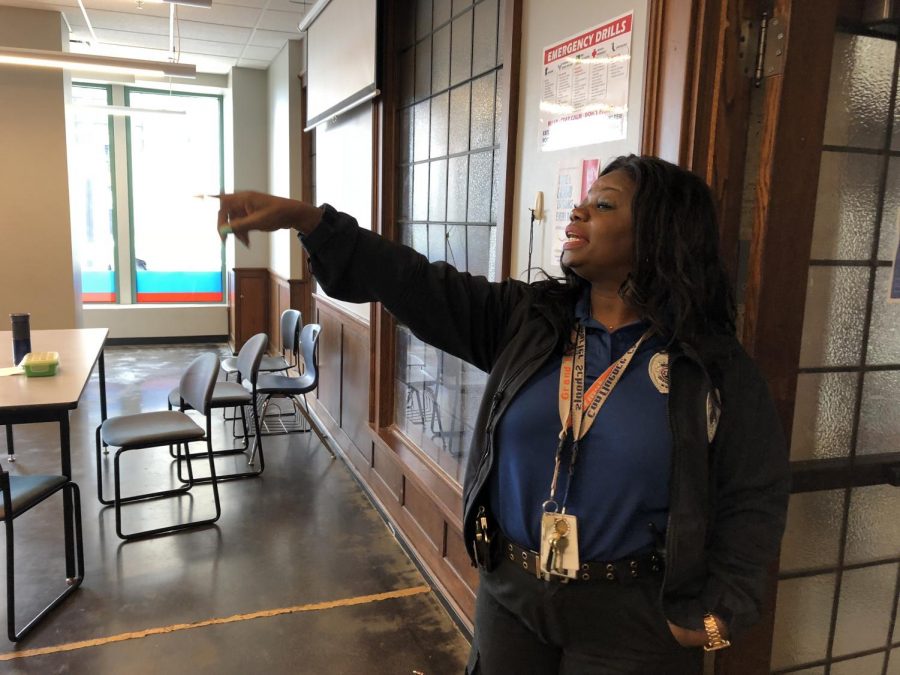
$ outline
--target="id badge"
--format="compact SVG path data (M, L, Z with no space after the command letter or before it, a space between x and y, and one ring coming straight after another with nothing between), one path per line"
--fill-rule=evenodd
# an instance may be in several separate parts
M541 523L541 537L540 558L538 568L538 577L545 579L549 579L553 577L577 578L579 567L577 520L575 516L569 514L545 512L542 516Z

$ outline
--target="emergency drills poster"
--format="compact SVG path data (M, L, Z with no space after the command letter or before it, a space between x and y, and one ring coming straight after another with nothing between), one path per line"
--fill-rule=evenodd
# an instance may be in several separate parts
M547 151L624 139L626 134L626 125L633 12L629 12L546 48L543 52L543 82L541 102L541 149Z

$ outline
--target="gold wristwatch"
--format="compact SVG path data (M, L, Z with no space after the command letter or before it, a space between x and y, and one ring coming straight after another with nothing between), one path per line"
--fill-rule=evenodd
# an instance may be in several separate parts
M707 637L707 641L704 647L704 651L709 652L729 647L732 643L722 637L715 617L711 614L704 615L704 627Z

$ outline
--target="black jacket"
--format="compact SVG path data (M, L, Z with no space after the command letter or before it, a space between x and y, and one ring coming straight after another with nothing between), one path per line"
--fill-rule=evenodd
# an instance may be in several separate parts
M770 565L777 557L785 520L789 488L789 471L786 447L770 394L759 372L733 336L713 336L691 345L677 344L670 350L669 418L673 440L669 517L664 550L667 566L662 590L666 616L675 624L700 630L704 613L713 612L725 619L733 636L757 621ZM470 553L477 507L488 504L486 488L494 459L493 443L495 426L519 388L557 350L560 330L536 304L533 287L513 279L495 283L460 272L444 262L432 263L416 252L358 227L354 219L327 206L321 224L304 240L316 280L331 297L353 302L377 301L424 341L488 372L485 394L478 413L464 483L464 536ZM712 443L708 438L718 420Z

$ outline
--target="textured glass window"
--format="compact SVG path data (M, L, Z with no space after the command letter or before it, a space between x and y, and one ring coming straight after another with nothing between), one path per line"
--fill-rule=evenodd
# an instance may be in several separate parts
M401 240L433 261L446 261L460 270L496 280L497 235L496 194L504 186L499 157L501 60L498 53L501 3L497 1L419 0L407 24L415 23L415 40L401 45L399 58L401 94L398 226ZM395 419L397 426L453 480L461 481L477 409L484 389L486 374L416 339L404 325L397 328Z
M840 477L849 485L858 484L854 472L878 455L900 452L900 304L887 303L891 267L897 241L896 219L900 203L900 159L890 154L900 150L896 87L898 69L895 40L840 32L835 40L819 178L793 424L791 459L802 461L852 460ZM900 575L900 489L886 484L792 494L782 552L771 668L776 672L868 675L900 672L897 650L890 647L898 639L897 612Z

